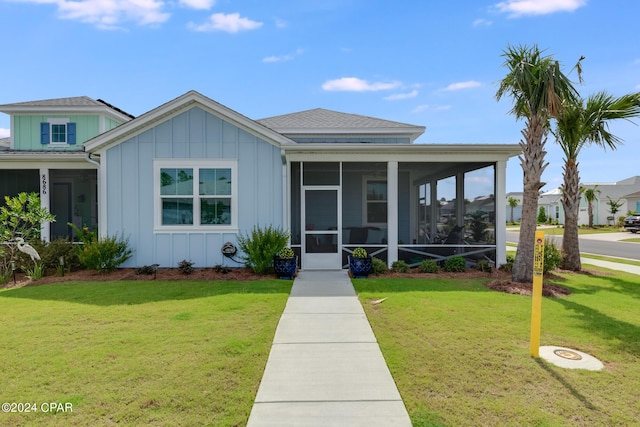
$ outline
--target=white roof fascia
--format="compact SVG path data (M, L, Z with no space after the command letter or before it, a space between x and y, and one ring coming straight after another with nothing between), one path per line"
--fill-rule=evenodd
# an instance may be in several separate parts
M183 95L148 112L103 134L97 136L84 143L85 151L90 152L101 151L125 141L137 133L141 133L162 121L178 115L193 106L198 106L215 115L221 117L255 136L264 139L268 142L279 147L283 145L297 145L297 143L230 109L206 97L195 91L189 91Z
M333 158L340 160L347 156L357 157L357 161L380 161L380 157L388 158L392 156L394 160L410 162L415 161L422 161L415 157L421 155L429 155L429 161L438 162L461 161L461 157L467 157L469 161L488 161L505 160L521 154L522 150L519 144L415 144L408 145L398 144L352 143L335 144L329 143L303 143L293 146L283 147L287 158L294 161L308 159L312 156L321 156L325 158Z
M12 152L14 151L4 152L0 151L0 169L36 169L45 167L59 169L96 169L96 166L86 161L86 153L78 151L68 152L42 153Z

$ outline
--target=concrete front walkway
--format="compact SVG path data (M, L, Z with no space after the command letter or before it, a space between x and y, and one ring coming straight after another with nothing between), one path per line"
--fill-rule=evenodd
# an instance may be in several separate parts
M346 271L301 271L295 281L284 312L277 328L274 341L260 386L248 422L248 427L271 426L411 426L411 421Z

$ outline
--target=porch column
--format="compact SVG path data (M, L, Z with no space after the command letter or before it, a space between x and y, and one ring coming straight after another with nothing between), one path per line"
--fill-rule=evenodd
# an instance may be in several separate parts
M41 207L46 209L50 213L50 189L49 168L39 168L40 194L40 199ZM46 221L41 224L41 240L45 242L50 242L50 221Z
M391 267L392 263L398 260L398 161L389 161L387 164L387 224L388 228L387 232L388 240L388 266Z
M496 268L506 263L506 178L506 161L497 161L495 167L495 231L496 253Z

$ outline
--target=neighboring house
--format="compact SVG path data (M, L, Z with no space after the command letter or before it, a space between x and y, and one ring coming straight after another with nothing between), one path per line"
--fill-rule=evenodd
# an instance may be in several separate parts
M202 267L235 263L220 252L226 241L236 245L238 233L248 233L254 226L274 226L289 230L303 269L343 269L348 254L359 245L389 264L399 259L414 264L425 258L443 259L457 253L473 261L489 259L500 264L505 262L505 180L507 159L520 153L519 145L441 144L413 144L426 128L377 118L316 109L254 121L192 90L136 118L104 102L80 98L0 105L0 111L11 114L10 149L0 149L0 196L12 195L20 191L36 191L58 220L42 230L45 239L71 235L66 221L97 228L100 234L127 236L135 255L123 266L159 265L173 268L183 259ZM468 225L473 212L484 233L465 233L466 241L443 244L453 227Z
M0 205L4 204L4 195L12 196L22 191L40 193L42 204L56 216L56 222L45 224L42 235L45 240L61 237L72 237L72 231L67 223L94 228L98 226L97 174L98 164L83 151L83 144L88 140L134 118L104 101L83 97L57 99L0 105L0 111L10 115L11 137L0 142Z
M593 225L613 225L614 221L608 202L608 198L622 202L618 212L615 215L615 222L621 216L626 216L628 211L636 212L640 212L640 176L636 176L612 183L583 183L581 188L597 188L597 199L593 203ZM556 189L549 192L543 193L540 197L538 206L544 206L547 211L547 216L551 211L553 217L558 219L560 224L564 224L564 212L561 201L561 190ZM586 225L589 223L588 218L588 203L583 195L580 202L578 221L578 225Z
M509 198L513 198L517 200L518 204L513 209L513 218L514 222L519 222L522 217L522 208L523 192L510 192L505 195L506 205L506 220L511 222L511 208L508 202Z
M538 201L538 212L535 212L537 216L540 208L543 207L545 211L545 215L553 221L558 221L558 223L564 223L564 215L562 207L561 200L562 194L560 189L556 189L540 194Z

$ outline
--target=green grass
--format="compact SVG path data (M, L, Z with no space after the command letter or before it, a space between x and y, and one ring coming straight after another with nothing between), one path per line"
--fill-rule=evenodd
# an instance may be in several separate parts
M559 426L632 425L639 420L637 390L640 383L640 318L639 314L640 282L638 276L610 272L602 276L577 274L561 275L560 284L573 290L571 295L560 299L543 298L541 345L560 345L580 350L599 358L606 366L601 372L563 369L529 356L531 298L489 291L484 285L487 279L407 279L385 278L353 281L387 362L415 426L499 425L504 426ZM382 304L373 306L368 301L388 297Z
M640 238L639 238L635 237L637 238L631 238L625 239L619 240L623 242L640 243Z
M144 281L65 283L0 290L0 319L4 332L0 337L1 402L56 402L72 402L73 413L46 413L0 414L0 424L9 426L28 425L200 425L232 426L246 424L265 365L279 318L284 308L291 286L289 281L264 280L255 282Z

